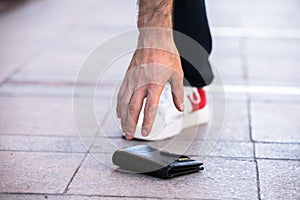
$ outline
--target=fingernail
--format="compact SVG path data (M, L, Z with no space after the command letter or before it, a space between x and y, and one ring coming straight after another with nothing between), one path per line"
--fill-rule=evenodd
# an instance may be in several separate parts
M142 133L141 131L142 136L146 137L148 134L147 130L143 129L142 128Z
M134 139L133 138L133 136L129 133L126 132L125 134L125 138L128 140Z

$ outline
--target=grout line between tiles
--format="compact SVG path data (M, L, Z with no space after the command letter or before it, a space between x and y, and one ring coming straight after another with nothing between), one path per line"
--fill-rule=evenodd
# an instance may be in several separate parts
M255 162L256 177L257 187L258 199L261 200L260 182L260 180L258 164L256 157L256 148L255 143L253 139L252 132L252 125L251 108L251 103L249 95L248 97L247 104L248 114L249 126L250 140L252 141L253 149L254 162Z
M82 165L88 154L88 152L86 153L85 154L83 158L73 174L70 180L65 188L63 192L63 194L66 194L68 190L70 185L78 172Z
M71 184L76 175L81 167L86 158L89 154L90 151L93 146L96 140L94 140L94 142L92 142L87 151L85 154L85 155L82 160L78 167L76 169L73 175L67 185L65 189L64 190L63 194L66 194L69 189L69 187ZM97 130L94 137L92 138L95 138L99 132L99 130ZM106 120L102 120L100 127L101 126L102 126ZM109 111L109 108L106 112L106 115Z

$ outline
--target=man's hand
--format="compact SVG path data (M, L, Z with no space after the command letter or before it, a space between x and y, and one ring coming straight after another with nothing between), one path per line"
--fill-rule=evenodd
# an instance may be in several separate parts
M130 65L124 79L118 94L117 107L117 115L121 120L121 125L127 139L132 139L134 135L139 116L143 105L144 98L147 98L144 109L144 117L142 127L142 135L147 136L151 131L157 110L160 96L164 87L167 82L170 82L173 95L173 100L175 105L179 111L183 111L183 74L179 56L171 52L155 49L140 49L135 52Z
M156 114L161 93L166 83L170 81L173 96L173 100L175 105L179 111L183 111L183 73L180 58L176 47L173 40L172 24L172 18L173 0L139 0L139 12L138 25L140 32L138 43L138 47L134 54L118 94L117 107L117 115L121 120L122 129L127 139L132 139L135 133L137 123L143 104L144 99L147 98L144 110L144 116L141 135L146 136L150 134Z

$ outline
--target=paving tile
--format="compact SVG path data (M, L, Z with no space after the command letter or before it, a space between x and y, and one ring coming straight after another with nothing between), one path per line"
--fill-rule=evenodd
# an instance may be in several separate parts
M0 48L0 61L1 59L0 68L0 82L1 82L10 77L14 71L20 68L24 63L28 61L28 58L32 57L39 50L43 44L30 44L32 45L24 44L20 44L16 45L10 44L3 44L3 42Z
M275 94L275 91L274 94L264 93L251 93L250 95L251 101L254 101L267 103L272 102L276 102L284 104L288 104L292 103L294 104L300 102L300 94L295 94L295 92L291 93ZM287 87L280 88L283 92L286 88L287 90L290 88L288 85ZM297 91L297 88L292 89L292 90L296 89Z
M29 62L17 73L9 80L16 82L28 82L32 81L44 83L45 82L53 81L65 83L74 83L77 79L78 74L84 65L89 56L96 46L101 45L101 43L97 42L94 44L86 45L88 44L80 45L85 42L79 42L79 44L71 40L75 40L76 39L69 39L72 41L59 41L59 44L55 45L47 50L43 52L38 56L33 59ZM109 81L115 83L121 79L124 75L132 56L130 53L125 55L119 55L107 66L103 66L99 67L99 71L96 73L100 73L98 82ZM89 83L90 81L88 77L84 79L85 83ZM85 37L89 38L89 34L81 37ZM99 54L99 59L102 58ZM89 40L87 43L91 43ZM112 51L116 51L113 48ZM89 46L91 47L84 47Z
M233 27L240 26L242 21L240 17L236 17L242 15L245 7L245 1L243 0L231 0L225 3L221 3L216 0L212 0L210 1L206 1L207 10L208 16L209 21L212 26L228 26ZM237 6L232 6L232 5L236 5Z
M79 165L84 155L80 154L42 153L35 153L13 152L0 152L1 163L0 164L1 168L0 175L1 179L0 188L0 192L27 193L62 193L67 185L76 169Z
M0 118L0 133L5 134L14 134L37 135L70 135L77 136L76 127L75 127L73 110L72 103L72 99L68 98L57 98L35 97L1 97L0 100L1 105ZM94 126L92 120L84 120L82 126L87 133L95 132L99 128ZM99 115L98 119L100 123L104 119L105 115ZM105 113L106 109L104 106L100 112ZM83 114L82 117L86 117ZM81 109L86 109L84 108L78 108Z
M77 152L81 153L86 152L86 147L82 143L79 137L74 137L66 136L68 137L54 136L34 136L14 135L0 135L0 151L23 151L46 152L67 152L71 153L73 152ZM93 139L90 139L90 143L92 143ZM87 141L87 146L89 145Z
M287 104L283 103L269 102L268 104L259 102L251 102L252 133L254 141L277 142L300 142L299 127L300 129L299 123L300 117L299 113L300 109L299 105L296 103L289 103Z
M223 59L233 59L231 60L239 59L241 54L240 47L240 40L236 38L230 38L214 37L213 40L213 49L211 55L212 60Z
M244 72L245 74L243 67L244 67L242 62L241 59L238 58L234 59L230 59L223 58L219 59L215 59L212 61L215 65L215 69L218 71L214 71L214 74L218 73L221 78L223 83L226 84L242 84L245 82L244 79Z
M17 9L12 11L8 14L0 17L0 40L2 44L0 48L1 56L1 73L0 80L4 80L11 73L18 68L22 68L26 67L24 61L26 61L26 65L36 65L45 70L50 64L52 71L56 70L58 74L63 74L61 77L66 74L70 76L76 74L78 69L76 66L80 64L85 57L81 55L84 48L86 55L101 41L105 39L114 32L107 30L106 33L100 29L92 31L85 28L81 30L74 30L70 31L68 27L76 26L80 21L90 21L91 16L88 15L91 8L96 9L93 5L98 4L98 10L100 3L94 0L84 1L79 1L75 4L68 0L58 3L49 1L25 3ZM65 66L70 64L74 70L69 69L69 73L65 72L61 66ZM65 14L64 6L69 6L68 15ZM47 71L40 74L46 77ZM102 5L99 10L105 9ZM32 62L29 58L33 58ZM77 54L70 56L73 53ZM107 18L103 16L101 18Z
M242 23L241 24L242 27L269 28L275 29L276 28L290 28L299 27L299 21L295 19L299 18L299 12L297 12L298 0L290 0L283 2L279 0L271 1L273 0L266 0L262 1L258 0L252 1L251 2L244 0L244 6L242 10L241 19ZM272 6L268 5L272 4Z
M247 105L246 100L241 101L237 102L236 101L228 100L227 102L226 100L225 120L223 128L222 134L219 138L223 140L244 141L250 141L249 126L248 116ZM230 97L230 94L226 95Z
M42 96L63 97L69 97L73 95L73 86L69 85L60 85L56 83L41 84L39 83L30 83L32 84L21 82L15 82L13 83L9 82L4 84L0 87L0 95L3 96ZM83 87L85 86L81 86L79 87Z
M298 57L300 50L299 43L300 45L300 39L281 39L283 38L275 39L268 39L264 38L260 39L255 39L251 38L246 40L246 46L245 51L246 55L249 60L272 60L268 62L282 61L281 62L286 60L293 61L298 61ZM272 69L273 70L273 66L270 66Z
M54 3L49 1L24 3L17 8L19 9L12 9L4 15L1 15L0 22L0 39L1 43L0 52L1 61L0 82L6 78L15 70L23 66L30 58L38 53L45 47L60 34L71 21L77 18L89 5L82 2L77 4L77 6L69 7L68 15L66 15L63 5L67 6L71 2L67 0L62 3Z
M96 90L95 95L95 102L101 102L97 108L101 110L101 106L99 106L103 104L103 101L111 101L111 97L115 91L111 88L113 88L111 83L102 83L96 86L90 85L78 85L75 87L79 89L79 93L74 94L74 85L70 84L58 83L54 81L52 82L46 82L42 83L31 81L33 82L10 82L3 84L0 88L0 96L7 97L60 97L69 98L74 96L78 97L85 97L89 96L88 91L91 89Z
M223 86L225 94L225 103L228 102L246 102L248 98L248 93L247 95L246 91L234 91L233 87L237 86L238 87L245 84L241 84L241 85L235 83L231 84L232 82L230 83L225 83Z
M125 2L121 0L113 0L112 3L109 3L103 6L102 2L94 1L90 9L85 17L85 20L79 20L76 24L76 26L87 28L101 27L104 32L106 28L112 28L110 27L118 28L122 28L126 30L130 30L136 28L137 6L137 2L134 0L129 0Z
M155 148L160 149L165 149L170 152L192 156L199 156L222 157L245 158L254 158L253 151L253 144L249 142L240 142L216 141L212 141L196 139L194 140L188 140L183 137L179 139L170 139L162 141L143 141L135 140L129 141L122 138L108 138L106 139L98 137L91 149L90 152L94 154L97 153L109 153L111 154L115 151L120 148L127 147L135 145L149 145ZM209 149L202 149L207 148Z
M57 80L69 82L73 82L74 81L81 66L87 57L95 48L108 39L124 31L124 27L116 26L111 27L104 24L103 22L108 20L106 16L103 12L110 12L111 15L112 10L108 10L101 5L96 1L90 1L83 6L91 8L94 12L90 11L80 19L76 18L72 21L76 23L67 30L67 31L55 38L49 46L41 52L25 65L22 70L12 77L12 80L24 81L28 80L41 81ZM131 5L127 2L125 3L121 1L115 0L119 5L123 4L125 5L119 8L124 12L126 12L126 18L122 17L120 11L116 17L130 21L128 11L123 7L125 6L134 8L133 15L137 15L135 10L136 2ZM88 23L96 20L95 24L91 27L81 26L82 23ZM81 2L74 5L74 10L78 9L83 2L82 0ZM116 9L120 9L107 3L107 7L113 6ZM118 66L116 71L120 72L120 66ZM118 25L122 25L120 21L116 21ZM135 17L132 23L136 23ZM116 33L116 27L120 29ZM124 65L127 67L129 61ZM93 7L94 3L98 6ZM120 78L117 74L115 77ZM91 16L95 14L98 16ZM56 4L51 6L57 6ZM80 11L84 13L84 10Z
M252 84L276 85L280 85L299 86L300 84L299 77L298 75L300 71L299 68L300 64L300 60L278 60L274 59L258 60L253 59L248 61L248 82ZM299 52L300 54L300 50L299 48Z
M100 164L99 162L89 156L83 164L75 178L69 187L68 194L83 194L104 195L108 194L113 195L120 195L125 197L132 196L154 197L165 198L182 198L186 199L191 198L217 199L232 198L250 199L257 198L257 194L255 170L255 163L252 161L246 160L232 160L211 158L207 158L204 160L205 170L202 172L169 180L162 180L144 175L121 172L118 170L113 170ZM145 185L146 187L135 188L139 185ZM95 173L96 170L100 173Z
M248 142L233 142L218 140L217 141L213 140L202 140L196 139L192 141L180 140L173 144L168 144L167 150L170 149L170 150L174 150L174 154L178 151L180 144L182 149L185 144L185 151L182 151L178 153L184 153L185 155L203 157L223 157L238 158L242 158L253 159L254 155L253 154L253 147L252 143ZM154 146L163 146L164 143L160 144L154 144ZM151 143L148 144L152 145Z
M261 197L263 199L300 199L299 188L300 182L299 178L300 174L300 162L298 161L264 160L258 160L259 174L260 179Z
M62 55L74 53L88 53L96 48L100 44L104 42L113 36L114 32L113 33L114 28L106 28L101 25L103 24L99 24L100 26L99 28L95 27L85 28L87 27L81 27L77 25L68 29L65 33L60 35L45 52L48 52L48 54L63 53ZM80 23L79 19L78 22Z
M283 2L279 0L271 1L273 0L263 0L265 1L257 0L252 1L242 0L229 0L225 3L221 3L217 0L212 0L206 2L208 9L208 14L211 25L221 27L235 27L258 28L262 28L264 29L269 28L274 29L279 28L288 28L292 29L299 26L299 21L296 20L299 18L299 12L297 12L298 0L290 0ZM271 7L267 6L272 3Z
M266 143L257 143L255 144L256 156L258 158L278 159L299 159L300 161L300 144L286 144Z
M218 141L218 142L213 148L209 156L216 156L227 157L246 158L253 158L253 147L252 143L248 142L230 142Z
M46 52L41 55L31 60L29 64L28 62L25 67L11 78L12 81L33 81L37 82L54 81L52 80L60 81L69 82L73 83L76 78L82 62L83 62L87 55L82 53L65 53L63 57L60 52L53 54Z
M76 75L81 65L90 53L93 50L99 45L100 45L103 40L107 39L110 35L109 33L101 33L93 31L81 30L72 30L64 34L59 37L48 46L48 48L43 51L30 62L26 64L26 65L20 73L29 76L30 74L39 73L42 75L48 72L55 73L58 75L68 72ZM16 78L21 78L19 74Z
M103 199L114 200L121 200L119 199L130 200L135 199L137 198L127 197L129 198L121 197L113 197L109 196L107 197L103 196L99 196L81 195L34 195L32 194L28 195L22 194L18 195L12 194L0 194L0 198L3 200L38 200L42 199L57 200L99 200ZM150 200L154 199L155 200L160 199L162 198L142 198L146 200Z
M83 1L79 1L75 4L69 5L73 2L69 0L58 3L47 0L42 2L30 2L26 3L18 9L14 10L5 16L0 19L1 35L4 40L8 40L12 41L16 38L24 40L31 40L43 38L47 38L46 39L55 37L55 36L69 25L76 22L81 16L84 21L84 16L93 5L94 1L89 0L89 2ZM64 7L69 6L68 15L66 15Z

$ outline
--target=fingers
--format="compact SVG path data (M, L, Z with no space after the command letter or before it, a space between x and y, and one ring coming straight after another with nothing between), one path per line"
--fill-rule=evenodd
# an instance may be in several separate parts
M142 127L142 133L140 133L144 136L148 136L150 133L151 132L155 117L157 112L160 96L163 90L164 86L156 84L149 84L148 88L146 104L145 103L144 113L144 117Z
M160 97L164 87L163 85L151 83L140 87L134 90L134 84L129 81L124 81L120 89L118 96L118 100L117 109L118 115L121 119L122 129L127 139L133 139L141 110L143 105L143 99L147 96L146 104L144 110L144 117L142 127L142 135L147 137L150 133L154 122L158 107ZM183 78L179 75L171 78L171 86L174 104L179 111L183 111L184 108L183 103Z
M128 82L126 78L125 77L122 83L117 96L117 100L116 113L118 118L122 117L121 116L121 105L122 99L126 90L127 86L128 86Z
M121 125L122 129L125 134L125 137L128 139L132 139L134 134L135 133L130 132L129 128L127 126L128 107L132 94L132 90L131 92L130 87L128 84L128 86L125 90L124 94L120 102L120 111Z
M138 120L141 109L142 109L143 101L147 93L147 89L146 85L142 86L138 86L143 84L138 84L136 87L136 81L131 79L127 81L127 86L124 90L123 95L119 100L119 107L118 109L119 115L121 119L121 123L122 129L125 134L126 139L133 139L133 137L135 133Z
M171 80L171 87L173 99L174 104L178 110L182 112L184 109L184 97L183 80L183 76L177 74L173 76Z
M147 91L145 87L140 87L142 88L139 88L135 91L130 100L128 107L126 121L126 129L133 137L136 130L136 128L141 110L143 105L143 101L147 93Z

